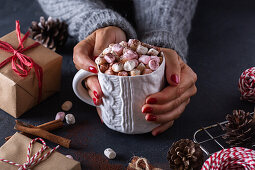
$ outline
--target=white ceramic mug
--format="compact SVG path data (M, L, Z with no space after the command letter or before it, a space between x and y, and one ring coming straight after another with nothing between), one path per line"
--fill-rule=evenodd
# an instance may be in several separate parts
M165 77L164 79L165 65L165 59L163 56L163 60L159 68L155 71L149 74L134 76L124 76L108 75L101 72L97 74L86 71L82 69L77 72L73 80L73 89L75 93L81 100L90 105L95 106L86 89L82 85L82 81L88 77L94 75L98 75L98 78L104 97L102 98L103 104L99 106L101 110L103 122L111 129L124 133L129 134L138 134L150 132L153 129L160 125L155 123L146 121L145 116L142 112L141 109L145 102L146 97L152 94L160 91L164 86Z

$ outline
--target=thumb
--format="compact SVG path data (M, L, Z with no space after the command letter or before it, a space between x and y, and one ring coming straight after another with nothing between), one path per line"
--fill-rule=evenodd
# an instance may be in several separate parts
M161 51L163 51L165 56L166 62L166 76L167 82L171 85L175 86L179 84L180 80L180 78L181 68L178 54L173 50L169 49L164 49Z

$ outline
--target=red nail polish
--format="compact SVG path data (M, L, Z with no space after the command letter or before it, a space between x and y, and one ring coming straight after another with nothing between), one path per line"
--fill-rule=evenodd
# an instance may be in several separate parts
M150 113L147 117L147 121L156 121L156 116L154 115L150 115Z
M96 106L97 104L97 99L95 98L93 98L93 101Z
M157 99L155 98L149 98L147 102L147 104L156 104L157 103Z
M88 68L90 72L94 73L98 73L96 68L92 66L89 66Z
M152 108L151 107L147 107L141 112L146 113L152 113Z
M178 75L174 74L172 75L171 76L171 80L177 84L179 84L179 79Z
M93 91L94 96L98 99L99 99L99 96L97 92L95 91Z

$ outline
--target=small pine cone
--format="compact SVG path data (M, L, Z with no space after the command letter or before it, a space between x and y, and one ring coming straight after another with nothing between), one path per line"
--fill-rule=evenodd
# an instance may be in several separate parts
M64 22L60 22L59 19L54 20L52 17L48 17L48 18L47 22L43 16L40 17L40 22L32 21L32 23L29 29L30 35L31 39L32 38L46 47L53 50L54 51L64 45L67 39L68 35L67 24Z
M249 112L246 113L245 111L241 110L233 110L233 114L232 115L228 114L226 117L227 122L228 121L223 128L223 130L225 131L225 135L224 133L223 137L226 141L231 147L238 146L249 148L251 148L255 143L255 122Z
M170 166L171 169L178 170L189 170L193 169L194 170L201 169L203 162L204 159L203 152L199 146L199 144L195 143L191 140L187 139L182 139L178 141L172 144L172 145L168 152L167 158L169 162Z

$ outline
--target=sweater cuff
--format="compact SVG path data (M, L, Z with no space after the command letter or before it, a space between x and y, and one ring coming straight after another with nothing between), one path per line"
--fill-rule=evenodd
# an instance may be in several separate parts
M176 35L168 31L149 31L151 32L147 32L141 37L141 41L149 44L161 47L168 48L175 50L185 63L187 62L186 58L187 58L188 47L187 40L182 34L178 35Z
M79 35L78 40L80 41L84 39L93 32L98 29L109 26L115 26L121 28L126 34L127 39L134 38L138 37L137 36L135 31L131 24L124 18L117 13L109 9L103 9L98 12L94 13L92 13L90 17L85 20L79 32Z

